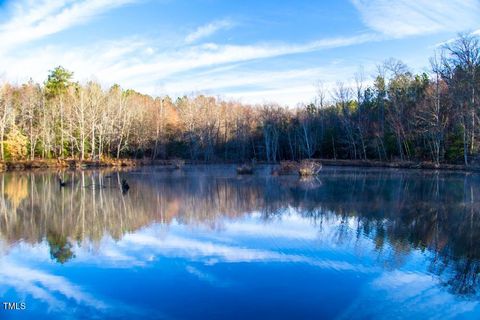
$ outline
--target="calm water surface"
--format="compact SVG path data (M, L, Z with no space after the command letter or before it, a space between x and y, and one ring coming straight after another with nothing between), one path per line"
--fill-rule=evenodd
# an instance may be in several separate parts
M96 319L450 319L480 319L480 300L478 278L480 270L480 177L476 174L368 169L325 168L317 179L301 180L297 177L270 177L268 167L261 168L254 176L236 176L234 166L197 166L171 172L162 168L144 168L128 171L8 173L0 176L0 291L3 302L25 302L27 310L4 310L1 304L0 319ZM132 188L124 195L118 187L121 178L126 178ZM61 189L57 181L58 173L69 182Z

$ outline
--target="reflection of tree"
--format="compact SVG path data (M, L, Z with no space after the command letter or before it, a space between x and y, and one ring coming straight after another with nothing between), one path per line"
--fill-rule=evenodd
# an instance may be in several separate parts
M63 264L73 258L74 254L72 250L72 244L68 241L66 237L60 234L53 232L48 232L46 238L50 248L50 252L51 258L55 260L59 263Z
M480 202L474 196L480 192L478 177L471 175L415 171L327 170L315 181L300 181L295 177L235 177L219 169L213 173L207 169L198 170L191 176L187 170L173 173L160 169L142 169L132 172L115 173L102 171L65 173L64 180L70 182L63 188L59 188L55 173L7 173L0 176L0 233L5 242L15 243L20 239L34 244L46 238L51 248L52 255L58 262L66 262L73 254L68 238L81 244L85 241L99 242L106 234L118 240L126 233L134 231L152 223L170 224L172 220L189 225L201 224L220 229L225 218L233 218L253 212L260 212L266 220L279 218L291 208L320 228L325 223L338 225L334 238L340 243L355 241L363 235L371 239L375 249L388 267L395 268L402 264L413 249L431 253L430 271L438 275L448 288L457 294L471 294L477 291L480 253L478 245L480 238ZM118 183L124 175L132 188L123 196ZM17 200L13 201L11 190L21 190Z
M414 172L384 173L379 176L367 172L360 174L352 174L351 178L333 179L333 174L324 178L323 189L311 197L310 201L319 203L325 210L333 211L337 215L354 217L358 222L358 230L373 239L377 252L385 251L386 246L392 247L395 254L387 263L399 264L412 249L432 252L430 271L439 275L441 280L456 294L471 294L477 292L480 250L476 245L480 239L480 210L479 201L474 197L480 190L477 177L460 174L443 174Z
M19 177L5 181L4 192L5 196L10 202L13 208L17 208L22 201L28 196L28 181L25 176L19 176Z

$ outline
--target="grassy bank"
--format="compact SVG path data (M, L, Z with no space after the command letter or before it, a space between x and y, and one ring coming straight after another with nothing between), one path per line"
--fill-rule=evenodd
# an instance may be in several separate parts
M131 167L148 165L159 164L159 165L163 164L168 165L167 161L160 162L158 161L129 159L115 159L99 160L95 161L91 160L84 160L84 161L68 159L63 160L57 159L59 160L34 160L10 161L0 162L0 170L5 171L45 169L81 169L107 167Z

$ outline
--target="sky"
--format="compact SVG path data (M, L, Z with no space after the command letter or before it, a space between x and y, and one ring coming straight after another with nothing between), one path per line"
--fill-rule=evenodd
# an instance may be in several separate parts
M362 74L365 81L371 81L380 63L389 58L401 59L414 72L428 71L429 59L442 43L454 39L459 32L471 32L480 34L480 0L337 0L333 1L297 0L230 0L60 0L56 1L34 0L0 0L0 80L20 84L30 79L42 83L53 68L60 65L73 72L75 80L82 82L93 80L107 87L115 83L155 96L169 95L173 97L185 95L205 94L246 103L260 103L275 102L285 106L312 102L319 87L332 88L340 81L348 84L354 82L355 74Z

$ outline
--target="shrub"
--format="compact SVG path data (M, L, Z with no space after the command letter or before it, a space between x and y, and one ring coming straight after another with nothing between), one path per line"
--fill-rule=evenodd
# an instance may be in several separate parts
M183 159L179 159L175 158L176 159L172 159L172 164L175 170L176 169L180 169L184 166L185 162Z
M21 160L26 158L27 154L27 148L28 140L26 136L16 127L18 126L13 126L6 136L6 140L3 142L5 146L6 152L8 156L11 160Z
M243 164L243 165L238 166L236 170L238 175L239 174L242 175L253 174L253 170L254 171L252 166L247 164Z
M321 163L311 160L302 160L300 164L299 165L298 172L300 176L304 177L309 176L313 176L318 174L322 168L322 167Z

